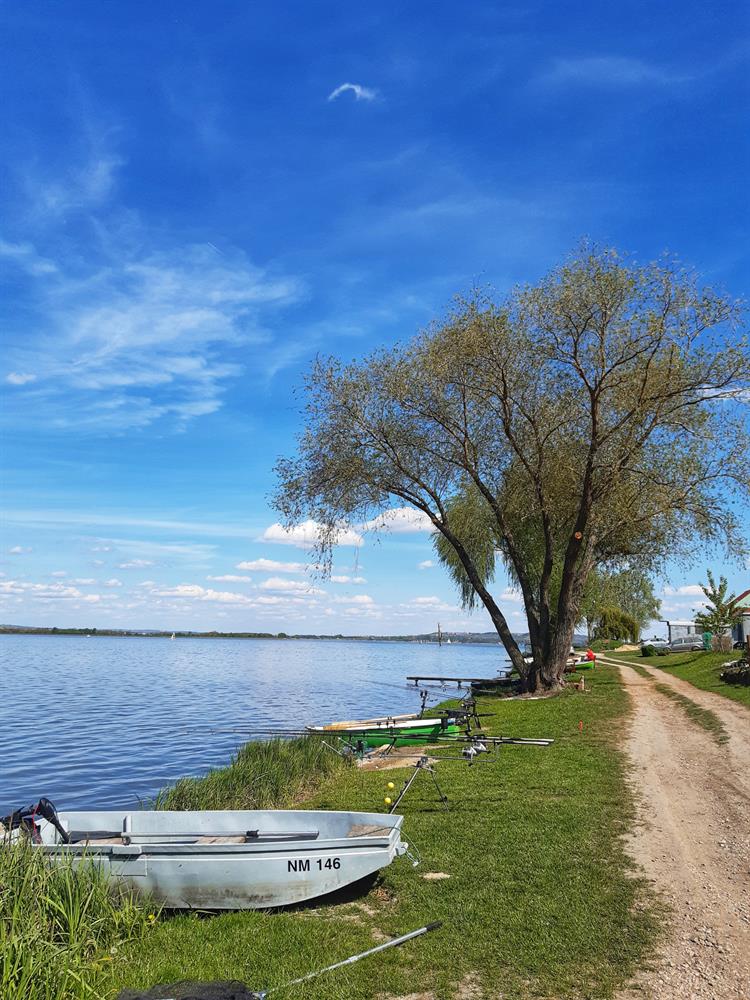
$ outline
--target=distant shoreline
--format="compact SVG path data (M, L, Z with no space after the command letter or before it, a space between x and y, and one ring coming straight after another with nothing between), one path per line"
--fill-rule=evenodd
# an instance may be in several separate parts
M124 637L172 639L226 639L301 640L381 642L410 642L420 644L438 644L437 633L414 635L349 635L299 634L252 632L240 632L157 630L40 627L10 625L0 625L0 635L24 635L94 637ZM450 633L442 632L442 644L467 644L497 646L501 643L495 633ZM516 637L522 641L524 637Z

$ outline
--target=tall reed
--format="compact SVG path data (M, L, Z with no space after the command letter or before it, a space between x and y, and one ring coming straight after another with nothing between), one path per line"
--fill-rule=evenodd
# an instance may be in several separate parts
M0 843L0 997L4 1000L97 1000L109 994L109 967L119 946L143 935L156 918L146 902L139 902L130 894L113 892L105 874L92 864L74 865L68 861L53 862L42 852L22 840L14 844Z
M257 809L289 807L315 791L326 778L347 766L348 762L328 749L317 736L306 736L289 740L276 739L245 744L235 755L228 766L211 771L203 777L181 779L158 795L155 804L155 808L179 810L220 809Z

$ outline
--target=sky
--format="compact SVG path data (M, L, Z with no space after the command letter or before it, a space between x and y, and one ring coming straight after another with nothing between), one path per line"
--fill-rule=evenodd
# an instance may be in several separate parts
M30 2L0 5L3 26L0 191L0 286L3 506L0 558L0 622L30 625L386 634L490 628L485 613L464 613L419 520L399 515L385 535L358 527L337 550L330 581L309 572L311 525L285 533L269 501L277 458L294 452L305 371L317 352L349 359L409 337L448 307L454 295L482 282L502 293L516 282L535 281L586 237L650 260L668 249L732 295L748 295L749 15L746 3L649 2L575 3L378 4L230 2ZM750 587L749 570L700 553L694 565L675 567L658 586L666 617L691 617L708 562L739 591ZM496 584L513 630L525 630L520 600L501 578Z

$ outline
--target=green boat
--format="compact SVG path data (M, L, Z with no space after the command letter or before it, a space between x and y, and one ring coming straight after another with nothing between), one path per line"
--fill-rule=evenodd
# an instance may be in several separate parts
M332 723L327 725L306 727L309 732L339 737L352 745L361 742L366 746L372 748L390 745L397 747L411 746L433 742L439 737L448 735L453 736L459 735L462 731L455 718L448 716L441 718L421 718L415 715L407 715Z

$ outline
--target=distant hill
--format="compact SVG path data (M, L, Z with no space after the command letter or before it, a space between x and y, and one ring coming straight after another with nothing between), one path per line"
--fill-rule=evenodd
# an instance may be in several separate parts
M99 637L104 636L117 637L164 638L189 638L276 639L281 640L298 639L334 641L338 640L359 641L391 641L423 643L438 643L438 632L410 635L387 635L299 634L252 632L236 632L135 629L70 628L29 626L4 624L0 626L0 634L66 635ZM460 644L501 645L498 635L494 632L441 632L440 639L444 645ZM522 647L528 643L528 633L520 634L514 633L514 638ZM574 645L586 645L586 635L575 635Z

